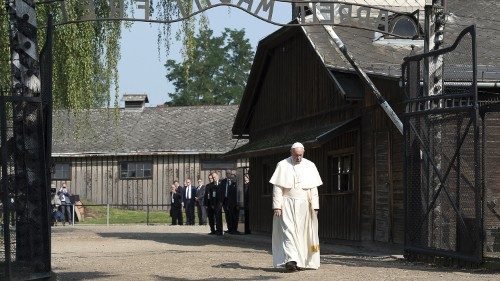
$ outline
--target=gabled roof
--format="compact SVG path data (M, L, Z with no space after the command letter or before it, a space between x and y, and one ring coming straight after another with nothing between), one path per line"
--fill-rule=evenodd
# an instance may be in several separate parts
M122 100L126 102L131 101L144 101L145 103L149 103L148 96L147 94L124 94Z
M253 65L242 100L242 106L238 112L232 130L234 137L245 138L247 133L247 126L251 116L252 109L258 98L257 93L267 70L267 65L272 54L272 49L280 45L288 39L298 34L305 35L326 68L334 73L355 73L352 68L331 39L323 26L303 26L301 27L284 27L271 34L259 42ZM451 13L445 28L445 46L451 45L462 30L469 25L476 24L478 29L477 36L478 82L500 82L500 52L498 48L500 44L500 31L497 27L498 21L494 20L500 12L500 1L490 0L448 0L447 12ZM389 79L398 79L401 75L401 67L404 58L423 51L423 47L416 47L409 44L388 44L380 42L373 42L375 32L364 30L337 26L333 28L361 68L371 76L379 76ZM338 81L342 79L335 79L337 86Z
M477 28L477 48L478 70L478 80L483 82L494 81L500 81L500 52L498 48L500 44L500 31L497 27L499 22L495 19L500 12L500 1L494 0L447 0L447 11L450 15L447 19L444 36L445 46L451 45L463 29L471 25L475 24ZM412 44L387 44L382 40L374 41L374 32L366 30L344 27L334 27L335 31L361 68L369 74L397 78L401 77L401 66L404 57L409 56L412 51ZM303 30L326 66L336 70L355 72L325 31L324 26L303 26ZM423 48L416 45L414 52L423 52ZM462 50L466 52L471 50Z
M120 109L95 109L81 112L76 115L65 110L55 110L53 117L53 156L123 155L185 154L222 154L247 141L238 141L231 138L230 127L234 120L238 106L230 106L197 106L175 107L148 107L140 111L135 111Z
M231 151L224 155L224 158L245 158L260 155L273 154L277 152L285 152L289 150L293 143L300 142L308 148L313 147L317 147L332 139L335 136L341 133L352 129L354 125L359 123L360 117L358 116L339 123L309 129L289 134L278 134L271 137L257 139Z

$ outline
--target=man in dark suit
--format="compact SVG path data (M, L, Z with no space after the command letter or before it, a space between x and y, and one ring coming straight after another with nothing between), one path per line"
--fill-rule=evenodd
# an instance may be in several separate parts
M224 196L224 187L222 181L219 180L219 176L217 172L212 173L213 180L213 184L211 185L210 196L210 204L214 214L215 234L218 235L223 235L222 217L222 213Z
M207 217L205 204L204 200L205 190L206 188L201 179L198 179L198 183L196 189L196 198L195 196L196 201L196 205L198 213L199 225L206 225L206 221Z
M216 234L215 227L215 213L214 209L212 205L212 198L214 189L213 186L213 178L212 173L209 173L208 178L209 182L205 187L204 201L205 203L207 214L208 221L210 228L211 232L209 234L213 235Z
M226 214L226 221L228 229L226 233L233 234L239 234L237 229L239 214L238 196L236 180L235 179L236 173L230 170L226 170L226 179L223 180L224 189L225 193L224 210Z
M185 181L185 185L182 192L185 211L186 213L186 224L189 225L194 225L195 223L195 217L194 212L195 204L196 192L196 188L191 185L191 181L192 180L188 179Z
M174 181L174 185L173 183L171 187L170 194L171 202L170 215L172 219L172 225L183 225L182 208L182 194L181 194L179 185L178 181Z
M245 227L244 228L245 234L251 234L249 219L249 196L250 184L249 175L245 173L244 178L244 188L243 186L244 192L244 223Z

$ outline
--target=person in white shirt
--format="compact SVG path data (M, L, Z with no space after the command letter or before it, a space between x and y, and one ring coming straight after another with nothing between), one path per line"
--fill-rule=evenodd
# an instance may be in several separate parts
M323 184L315 164L303 157L305 149L301 143L295 143L291 148L291 156L279 162L270 181L273 185L273 208L274 212L272 238L273 267L284 267L289 271L296 271L304 268L317 269L320 265L320 259L317 214L319 209L318 191L317 187Z

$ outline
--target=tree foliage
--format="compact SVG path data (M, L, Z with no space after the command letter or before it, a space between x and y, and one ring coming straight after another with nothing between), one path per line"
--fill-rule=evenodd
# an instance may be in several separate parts
M57 108L80 109L104 106L110 104L111 96L115 94L115 102L118 101L118 62L120 58L120 41L122 24L118 21L98 21L57 26L54 33L53 84L54 106ZM0 86L5 87L11 85L10 78L10 55L8 33L8 16L3 5L0 9ZM47 5L37 5L38 35L38 45L40 50L44 43L46 21L49 10L54 16L56 22L60 22L63 16L63 10L60 2L55 1ZM170 20L179 16L176 1L154 0L149 0L152 8L150 13L159 19ZM190 55L190 45L193 40L192 30L194 30L197 22L206 22L204 17L197 17L183 23L180 32L175 36L185 44L184 52L186 56ZM65 0L64 3L68 18L80 18L85 10L83 6L88 1L74 0ZM171 33L171 26L167 24L158 25L158 49L165 48L168 56ZM101 0L94 1L97 17L102 18L108 17L110 10L110 3L116 3L116 1ZM124 9L129 11L134 9L135 2L131 0L125 0ZM191 0L180 0L183 2L192 4Z
M53 90L55 107L78 109L102 106L110 101L111 85L117 85L118 77L117 66L120 55L120 43L121 27L119 22L107 21L101 22L85 23L57 26L54 31L53 70ZM10 66L9 62L10 54L8 46L7 24L8 16L2 16L0 20L3 27L0 34L2 41L2 49L0 54L2 63L0 67L0 82L5 86L10 84ZM45 28L48 11L52 13L56 22L61 21L62 10L53 5L37 5L38 45L39 52L45 41ZM65 0L65 5L68 18L80 17L83 11L80 6L78 0ZM97 1L96 6L96 14L102 15L109 13L109 6L107 1Z
M194 38L191 53L180 62L168 59L165 65L167 69L167 78L172 81L176 92L168 94L171 99L170 104L176 105L234 104L238 104L240 102L250 69L253 57L253 52L249 41L245 36L245 30L225 29L220 36L215 36L210 28L202 28Z

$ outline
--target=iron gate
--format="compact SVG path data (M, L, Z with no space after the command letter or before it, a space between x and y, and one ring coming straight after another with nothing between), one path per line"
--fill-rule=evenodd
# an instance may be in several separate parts
M500 94L486 93L481 93L479 102L480 104L480 115L482 119L482 141L483 151L485 151L483 164L484 180L484 229L484 257L500 259L500 176L498 172L498 163L500 163Z
M50 204L50 174L52 97L52 53L53 35L52 16L48 15L47 30L45 43L40 55L40 66L34 59L27 58L28 52L19 48L20 44L11 52L18 52L13 57L13 85L0 89L0 125L1 169L0 173L1 185L0 200L1 198L2 219L0 245L0 280L25 280L49 277L51 270L50 218L51 213ZM39 72L41 80L40 90L32 91L17 81L26 81L26 75ZM24 37L15 31L13 40L21 41ZM32 47L24 43L23 47Z
M406 58L403 67L403 85L405 89L405 118L404 123L405 153L405 254L409 259L419 255L446 257L460 260L480 263L483 258L483 199L484 189L482 160L485 154L481 144L482 124L479 112L477 86L476 35L475 27L471 26L462 31L452 46L442 49ZM432 60L436 66L432 68Z

